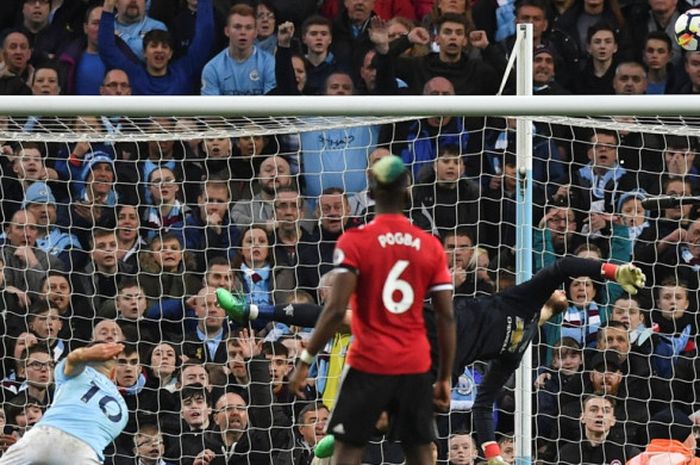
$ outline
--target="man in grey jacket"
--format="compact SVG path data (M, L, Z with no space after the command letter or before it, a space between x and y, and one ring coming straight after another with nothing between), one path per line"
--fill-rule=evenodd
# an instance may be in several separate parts
M12 217L5 230L6 237L2 252L6 285L13 287L24 293L28 292L39 293L44 279L49 270L64 270L63 263L59 258L39 249L36 243L38 234L37 221L33 214L26 210L19 210Z

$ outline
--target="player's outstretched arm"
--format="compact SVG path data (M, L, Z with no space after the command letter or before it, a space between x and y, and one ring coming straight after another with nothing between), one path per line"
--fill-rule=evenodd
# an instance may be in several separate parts
M357 283L357 277L355 273L348 270L341 272L337 272L330 295L319 318L311 337L301 355L290 378L289 389L298 396L303 398L303 388L308 374L308 370L316 355L336 332L344 319L348 303Z
M112 359L124 350L124 345L120 343L101 343L90 346L77 349L70 352L66 359L64 366L64 375L68 377L72 377L81 373L87 364L91 362L106 361Z
M617 282L624 290L630 294L636 294L639 288L642 288L646 282L646 277L641 269L630 263L619 265L608 263L603 263L601 270L601 275L606 278Z
M435 384L434 393L434 400L436 407L442 410L447 410L450 404L451 384L451 377L455 355L456 337L456 333L451 290L442 290L432 293L432 301L434 310L436 314L436 325L439 348L439 359L438 378Z

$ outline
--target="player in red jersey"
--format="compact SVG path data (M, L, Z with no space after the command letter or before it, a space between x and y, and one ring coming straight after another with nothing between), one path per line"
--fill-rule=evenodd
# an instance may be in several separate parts
M355 465L361 462L365 446L382 411L388 411L392 422L392 430L403 445L408 465L432 463L431 443L435 434L433 403L443 411L449 407L451 387L451 371L455 349L455 331L452 304L452 286L444 251L436 238L411 224L402 213L408 195L409 175L401 159L394 155L383 158L373 166L369 176L370 194L375 199L377 217L365 226L347 231L338 239L334 260L338 270L331 295L302 354L289 383L290 390L300 395L314 357L336 331L343 319L349 300L353 311L351 327L354 338L347 360L347 368L327 430L335 436L334 464ZM436 318L440 355L437 382L432 386L430 349L423 316L423 301L431 295Z

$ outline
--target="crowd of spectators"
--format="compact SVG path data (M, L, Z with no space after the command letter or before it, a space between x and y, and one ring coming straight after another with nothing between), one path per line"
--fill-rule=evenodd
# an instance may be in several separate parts
M276 323L249 327L232 322L218 306L213 292L218 286L243 294L254 304L323 303L331 289L334 244L343 231L373 219L374 203L367 191L366 169L389 152L399 155L411 168L414 184L406 213L414 223L441 238L452 270L456 300L493 293L514 284L517 176L513 120L493 118L434 117L400 123L260 136L150 139L146 142L0 142L0 305L2 312L0 443L5 445L38 421L54 395L52 367L73 349L91 341L125 341L115 379L130 409L129 425L107 454L113 465L308 464L332 408L351 334L339 331L319 358L305 399L296 398L286 389L286 379L309 330ZM674 20L693 0L519 0L312 0L239 2L228 0L3 0L0 4L0 94L105 96L120 95L261 95L318 95L495 95L514 41L515 24L534 24L534 91L535 95L700 93L700 52L682 52L671 37ZM534 130L534 270L566 255L634 263L644 269L649 287L638 296L627 296L618 285L575 278L566 287L571 306L543 327L535 350L534 449L538 463L625 463L658 438L676 440L695 453L685 434L688 421L700 425L698 379L698 289L700 285L700 214L692 204L646 212L641 202L651 195L691 196L700 190L696 137L536 123ZM451 413L440 416L436 460L457 465L475 464L480 456L469 413L484 366L477 363L456 380ZM76 133L117 134L135 129L130 119L110 116L62 118L59 125ZM504 388L495 411L503 456L512 462L514 397L511 383ZM385 437L387 419L381 419L365 463L402 463L400 448ZM203 133L206 124L197 118L152 118L139 129L164 133ZM57 119L41 115L0 120L0 128L37 134L51 130ZM670 418L681 426L667 434L648 426L651 418Z

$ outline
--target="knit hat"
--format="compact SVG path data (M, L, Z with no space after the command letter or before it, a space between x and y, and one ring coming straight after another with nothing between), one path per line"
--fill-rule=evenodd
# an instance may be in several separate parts
M22 204L22 208L26 208L29 204L45 204L56 205L56 200L51 189L45 182L33 182L27 189Z
M621 213L622 207L624 203L628 200L632 198L636 198L642 201L648 197L648 193L643 189L637 189L622 193L618 199L617 198L615 213ZM649 216L647 211L647 214L644 216Z
M693 422L690 420L689 415L677 408L668 408L659 412L652 417L649 424L649 439L670 439L682 442L686 440L692 432Z
M84 161L83 169L81 173L81 177L82 181L86 181L90 172L91 172L94 166L100 163L105 163L109 164L111 169L114 170L114 161L112 156L105 152L101 151L95 151L87 154Z

